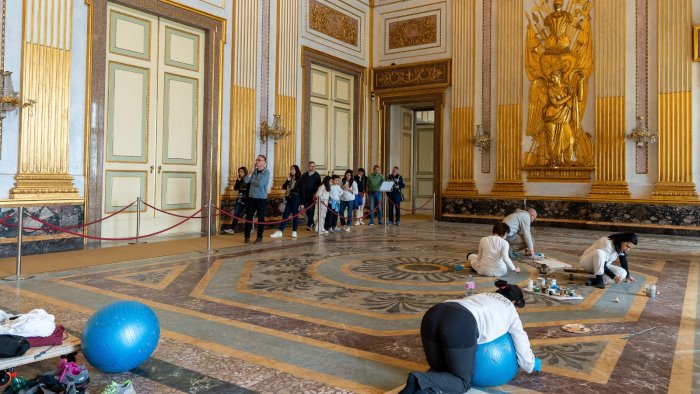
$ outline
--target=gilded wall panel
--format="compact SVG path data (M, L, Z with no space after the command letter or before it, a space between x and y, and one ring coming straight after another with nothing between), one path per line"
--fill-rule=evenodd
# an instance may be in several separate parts
M659 91L658 104L659 108L659 136L658 140L659 168L658 179L651 198L660 199L698 200L696 188L692 181L692 102L691 43L692 13L691 0L669 0L658 2L658 35Z
M275 113L281 115L282 125L291 133L286 137L277 141L274 147L275 161L272 192L282 194L281 186L287 178L290 166L298 162L296 156L297 126L297 90L298 72L300 68L298 36L299 30L298 16L299 8L299 0L287 0L278 3L278 10L277 14L279 30L277 44L276 88L277 92L275 101L276 105ZM305 169L302 164L301 169Z
M10 199L47 199L78 198L78 191L73 185L73 179L68 173L71 44L72 10L72 0L25 0L24 4L22 77L21 82L21 91L25 97L36 101L32 116L23 116L20 123L20 143L18 172L15 177L15 186L10 192Z
M256 92L258 69L258 51L260 28L260 22L258 18L258 0L236 0L234 13L235 19L233 36L231 103L230 119L231 131L229 145L229 171L225 193L229 196L237 196L237 192L233 189L237 176L237 169L241 166L250 166L254 161L257 142L256 137L256 131L259 127L256 123L256 104L257 96Z
M407 7L402 4L394 4L377 10L378 15L375 26L379 31L379 38L382 44L379 48L379 63L399 59L405 59L413 57L423 57L427 55L450 56L450 49L447 38L450 15L447 11L447 2L442 1L420 6Z
M521 175L522 161L522 133L523 129L521 101L523 97L523 55L524 49L522 36L523 28L523 2L519 0L497 0L496 5L496 23L497 29L496 52L496 150L497 160L496 181L492 190L492 194L501 195L520 195L525 193Z
M310 28L321 33L353 46L358 46L359 20L340 11L326 5L317 0L309 0L309 18L308 23Z
M302 38L324 47L323 51L330 54L335 50L351 56L361 61L365 60L367 43L366 32L366 22L369 12L369 7L353 1L309 0L303 0L302 12L303 28L301 32ZM306 42L302 42L302 45L316 47Z
M389 49L396 49L436 43L438 35L438 15L427 16L400 21L388 24L388 45Z
M452 40L461 44L453 46L452 58L453 62L452 88L453 94L452 124L450 149L451 165L450 176L447 187L446 194L468 195L477 193L474 180L473 160L474 148L471 143L474 134L475 118L474 101L476 85L475 80L476 34L476 0L470 0L452 3Z
M630 195L625 178L625 135L626 131L625 118L626 110L625 101L626 49L626 0L596 0L595 5L596 13L593 31L595 58L605 60L594 63L595 105L595 131L596 135L595 154L595 181L589 194L590 197L608 198L613 195L619 198L624 198Z

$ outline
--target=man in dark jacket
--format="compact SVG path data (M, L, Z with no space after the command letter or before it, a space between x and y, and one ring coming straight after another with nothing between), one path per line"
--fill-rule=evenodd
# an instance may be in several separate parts
M302 201L305 208L311 207L306 211L307 221L307 229L312 230L314 229L314 219L315 207L312 206L315 194L321 184L321 179L320 174L317 173L315 169L315 162L311 161L308 164L308 171L302 175L302 180L303 190Z

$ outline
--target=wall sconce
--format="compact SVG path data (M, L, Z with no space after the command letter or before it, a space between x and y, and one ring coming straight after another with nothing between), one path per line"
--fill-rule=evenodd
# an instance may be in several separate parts
M15 91L12 85L11 72L0 69L0 119L5 119L6 113L14 111L20 108L24 108L33 105L36 101L30 100L23 103L19 93Z
M649 130L647 124L645 117L641 116L637 116L637 122L636 127L632 130L633 131L625 136L629 139L635 141L637 146L643 146L647 144L652 144L657 142L657 133Z
M291 131L284 128L281 124L281 115L274 114L273 117L273 122L272 127L269 126L266 120L262 121L260 127L260 138L262 143L267 143L268 139L272 139L276 144L279 139L290 135Z
M484 133L481 125L476 125L476 136L471 139L471 144L482 152L489 151L491 142L494 138L491 138L489 134Z

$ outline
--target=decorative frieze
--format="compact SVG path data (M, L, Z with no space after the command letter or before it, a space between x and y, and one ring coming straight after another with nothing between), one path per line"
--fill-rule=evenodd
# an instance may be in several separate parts
M418 63L396 66L376 68L374 73L373 90L390 89L413 89L426 86L449 86L451 77L451 62L449 59L434 62L424 63Z

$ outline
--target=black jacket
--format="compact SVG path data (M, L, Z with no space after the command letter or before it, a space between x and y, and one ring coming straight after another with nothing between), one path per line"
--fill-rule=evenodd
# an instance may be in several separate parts
M315 172L310 176L308 172L304 172L301 177L301 180L303 185L301 197L303 202L311 202L321 183L321 178L319 173Z
M302 179L303 178L299 178L293 186L292 189L287 192L288 187L291 181L289 179L285 181L282 187L286 191L285 196L287 199L292 197L301 198L303 194L303 187L304 183Z

